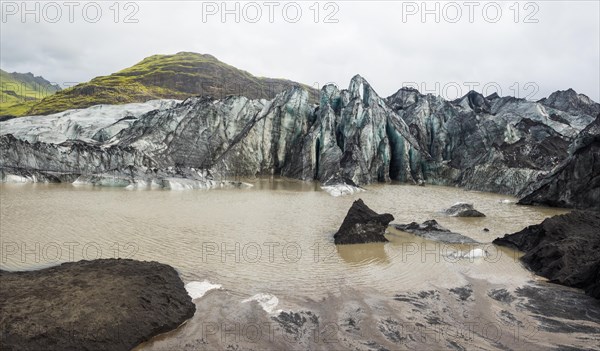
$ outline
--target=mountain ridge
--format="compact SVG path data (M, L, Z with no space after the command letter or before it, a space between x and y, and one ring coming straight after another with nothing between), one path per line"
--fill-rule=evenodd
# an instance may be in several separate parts
M257 77L247 72L220 61L212 55L187 52L180 52L172 55L152 55L131 66L106 76L98 76L89 81L63 90L33 105L26 113L30 115L46 115L76 108L85 108L100 104L118 104L142 102L158 99L176 99L181 100L196 95L223 97L230 95L241 95L256 99L272 99L278 93L292 86L301 86L309 91L315 101L318 93L315 89L303 84L284 79Z
M0 116L27 113L32 106L38 101L45 97L53 94L61 90L59 86L50 82L41 76L36 76L30 72L26 73L20 73L14 72L10 73L0 69Z

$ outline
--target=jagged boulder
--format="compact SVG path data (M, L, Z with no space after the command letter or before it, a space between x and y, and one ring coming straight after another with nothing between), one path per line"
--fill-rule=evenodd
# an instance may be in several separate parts
M374 242L388 242L384 235L389 223L395 219L391 214L378 214L371 209L361 199L357 199L353 204L349 210L338 232L334 234L334 240L335 244L356 244Z
M600 256L597 251L600 246L600 214L589 211L575 211L568 214L556 216L546 219L540 224L530 226L517 233L509 234L494 240L493 244L510 247L526 253L521 259L525 264L537 274L545 277L556 283L583 289L591 296L600 299Z
M156 335L175 329L195 313L195 306L187 292L177 272L170 266L158 263L119 259L103 259L99 260L72 262L36 271L16 272L0 271L0 315L0 331L2 335L2 349L11 350L129 350Z
M447 209L443 212L449 216L458 217L485 217L485 215L474 208L473 204L465 203L458 203Z

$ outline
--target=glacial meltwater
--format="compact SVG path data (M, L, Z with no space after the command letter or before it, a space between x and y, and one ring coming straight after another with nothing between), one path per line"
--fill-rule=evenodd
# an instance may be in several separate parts
M162 262L175 267L196 298L197 316L217 312L206 310L215 306L213 301L202 306L202 301L211 297L204 291L216 287L241 306L248 305L247 301L256 300L270 315L280 310L297 310L303 301L318 301L349 293L369 300L373 293L390 299L395 296L428 291L446 291L468 285L474 290L474 296L487 296L490 287L501 287L511 291L533 281L543 281L521 265L518 252L492 245L493 239L538 223L550 216L564 213L568 210L516 205L516 198L504 195L467 191L460 188L387 184L367 186L365 191L351 196L333 197L321 190L318 184L282 179L249 180L253 187L231 189L171 191L165 190L127 190L122 188L45 184L0 184L2 260L1 268L7 270L29 270L82 259L109 258L119 257ZM360 198L377 213L390 213L396 218L392 223L422 222L433 218L446 228L474 239L481 244L454 245L431 241L389 227L386 243L335 246L332 239L353 201ZM154 349L184 348L186 344L196 345L190 349L203 349L192 342L203 330L195 316L185 327L140 347ZM470 202L487 217L461 218L445 216L441 211L458 202ZM487 257L456 258L476 249L486 250ZM489 301L474 299L475 308L489 309ZM331 309L345 309L331 301Z

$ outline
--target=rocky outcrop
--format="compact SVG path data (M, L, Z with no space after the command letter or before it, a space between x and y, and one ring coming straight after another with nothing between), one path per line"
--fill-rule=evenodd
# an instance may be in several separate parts
M524 195L518 203L526 205L542 205L594 210L600 211L600 113L595 121L585 128L572 144L570 156L565 160L548 175L533 185Z
M410 233L424 238L430 240L448 243L478 243L478 242L468 237L458 233L452 232L438 224L437 220L428 220L421 224L414 222L407 224L395 224L392 226L398 230Z
M455 101L447 101L438 96L424 95L413 89L404 88L386 99L380 97L364 78L355 75L347 89L341 90L331 84L322 88L318 105L312 103L308 92L300 87L293 87L270 100L231 96L221 99L193 97L175 105L159 107L140 116L115 113L124 118L85 125L71 117L60 118L66 127L51 139L46 129L38 133L32 125L28 130L23 122L5 121L0 133L31 142L46 141L48 150L43 156L33 148L26 153L20 144L8 144L0 163L5 172L24 167L26 171L68 172L66 168L84 171L92 175L109 171L124 178L131 176L125 170L135 168L139 174L147 174L146 169L128 159L144 156L158 171L172 168L196 170L221 178L277 175L304 180L318 180L325 186L359 186L375 182L397 181L418 184L441 184L516 195L532 189L535 183L567 158L569 145L582 129L595 118L588 114L600 107L582 95L573 100L558 93L546 100L535 102L510 97L484 96L474 91ZM91 166L87 156L73 162L71 167L56 167L56 160L64 159L65 155L78 155L80 146L68 146L64 142L98 147ZM115 147L129 154L120 162L114 162ZM96 112L93 106L87 113L91 119Z
M81 261L35 271L21 272L0 271L0 324L3 350L129 350L151 337L176 328L194 315L195 307L176 271L172 267L155 262L107 259L108 260Z
M521 231L513 234L508 234L493 241L494 244L511 247L526 252L521 260L537 274L545 277L556 283L583 289L592 296L600 300L600 257L597 252L600 245L600 214L592 212L580 211L575 211L568 214L557 216L544 220L541 224L528 227Z
M334 234L334 240L335 244L354 244L374 242L385 242L389 241L383 236L386 230L388 225L395 218L390 214L378 214L372 210L360 199L357 199L349 210L338 232Z
M485 214L481 213L474 208L473 204L463 203L458 203L443 211L444 213L450 216L457 217L485 217Z

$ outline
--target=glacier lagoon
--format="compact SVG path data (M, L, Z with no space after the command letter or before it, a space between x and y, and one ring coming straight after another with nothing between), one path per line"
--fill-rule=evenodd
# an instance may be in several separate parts
M567 299L576 307L590 302L583 292L549 284L523 267L518 252L494 246L492 240L567 211L555 208L517 206L515 198L504 195L470 191L452 187L381 184L366 186L364 191L341 197L332 197L316 183L279 178L239 179L252 186L211 190L134 190L66 184L0 184L2 256L2 270L29 270L82 259L121 258L163 262L176 268L198 307L195 316L180 328L140 345L137 349L221 349L233 345L243 348L273 347L331 349L324 337L344 349L372 343L385 347L446 347L452 338L437 329L441 326L460 326L455 332L467 330L470 322L480 326L488 325L485 330L472 329L473 337L454 340L458 345L497 348L496 342L511 348L549 347L566 343L586 347L591 341L581 337L585 330L599 331L594 320L538 319L534 306L550 294L560 301ZM374 211L394 214L394 223L422 222L433 218L446 228L477 240L477 244L448 244L431 241L390 228L387 233L388 243L335 246L332 239L353 201L361 197ZM457 202L472 203L487 216L480 218L459 218L447 216L441 211ZM247 328L261 322L260 337L250 337ZM581 334L567 332L574 322L583 325ZM501 331L491 336L490 325ZM522 336L531 334L537 337L530 340Z

